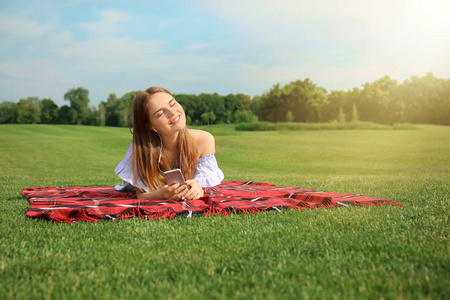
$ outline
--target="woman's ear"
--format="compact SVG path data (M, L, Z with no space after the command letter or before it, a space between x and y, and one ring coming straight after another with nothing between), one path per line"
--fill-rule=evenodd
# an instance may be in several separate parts
M147 126L152 128L150 129L156 132L158 131L152 126L151 126L149 122L146 122L145 126L146 124L146 128Z

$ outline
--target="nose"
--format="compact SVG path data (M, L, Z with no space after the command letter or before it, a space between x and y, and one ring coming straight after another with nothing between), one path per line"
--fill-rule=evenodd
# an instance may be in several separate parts
M167 115L169 118L173 116L175 113L175 111L173 107L169 107L167 110Z

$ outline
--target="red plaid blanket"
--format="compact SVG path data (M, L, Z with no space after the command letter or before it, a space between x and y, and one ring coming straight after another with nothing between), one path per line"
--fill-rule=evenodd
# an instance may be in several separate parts
M397 206L404 206L389 200L348 193L342 194L331 192L315 191L311 188L305 189L294 187L282 187L267 183L238 181L223 181L220 185L205 189L205 196L199 199L186 201L154 200L137 199L135 192L116 192L113 187L51 187L25 188L21 193L30 201L31 206L25 214L30 217L69 223L81 221L88 221L95 222L107 219L122 219L135 216L148 219L172 218L176 216L213 215L222 215L246 213L255 213L267 210L321 208L355 205L366 206L390 205Z

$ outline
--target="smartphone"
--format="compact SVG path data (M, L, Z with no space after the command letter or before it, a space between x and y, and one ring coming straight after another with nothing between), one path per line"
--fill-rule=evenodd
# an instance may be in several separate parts
M175 183L184 184L185 182L184 177L180 169L174 169L163 173L164 176L168 185L171 185Z

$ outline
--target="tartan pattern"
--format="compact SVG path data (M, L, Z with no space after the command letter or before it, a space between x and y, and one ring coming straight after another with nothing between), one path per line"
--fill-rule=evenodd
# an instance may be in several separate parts
M22 193L32 205L25 214L29 217L69 223L81 221L95 222L108 219L112 220L121 219L137 216L147 219L173 218L177 216L214 215L224 215L246 213L255 213L267 210L324 208L353 205L366 206L377 206L381 205L404 206L389 200L348 193L340 194L333 192L316 191L310 188L305 189L294 187L282 187L267 183L244 181L224 181L219 185L205 189L205 196L199 199L185 201L155 200L137 199L135 192L117 192L112 186L102 187L95 186L83 187L48 187L24 188Z

